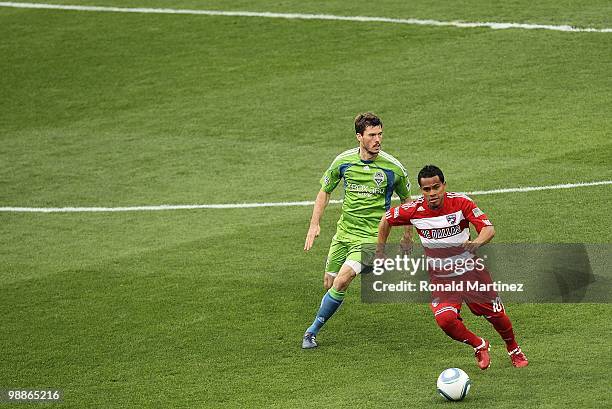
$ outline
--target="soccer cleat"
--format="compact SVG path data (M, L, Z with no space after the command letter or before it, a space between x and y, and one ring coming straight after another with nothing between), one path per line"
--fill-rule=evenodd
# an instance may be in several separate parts
M528 361L525 355L521 350L520 347L518 347L512 351L508 353L513 366L519 368L525 367L528 365Z
M490 343L483 339L482 345L474 349L475 353L475 357L479 368L482 370L489 368L490 364L490 355L489 357Z
M302 345L302 349L309 349L316 348L318 345L316 341L316 338L314 334L307 331L304 335Z

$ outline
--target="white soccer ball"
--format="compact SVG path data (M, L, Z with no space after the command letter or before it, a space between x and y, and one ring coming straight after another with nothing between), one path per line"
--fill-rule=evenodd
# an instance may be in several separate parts
M468 375L462 370L458 368L448 368L440 374L437 380L437 390L439 394L449 401L462 401L467 395L471 386L471 381Z

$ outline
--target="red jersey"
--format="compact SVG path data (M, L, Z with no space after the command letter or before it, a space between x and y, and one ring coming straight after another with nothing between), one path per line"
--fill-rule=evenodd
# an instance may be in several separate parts
M485 226L493 226L488 218L468 196L460 193L446 192L444 198L442 207L435 209L430 209L423 197L390 209L386 214L386 220L391 226L402 225L414 225L419 235L430 265L435 265L436 260L439 264L450 265L445 262L454 262L458 260L470 259L474 256L460 245L470 239L469 223L473 224L478 232Z

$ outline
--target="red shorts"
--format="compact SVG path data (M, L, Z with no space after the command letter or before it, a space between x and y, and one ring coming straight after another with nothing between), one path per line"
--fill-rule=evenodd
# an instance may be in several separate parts
M481 270L474 270L457 277L449 278L438 278L434 273L430 272L430 284L434 284L437 289L434 289L431 294L432 299L430 307L435 316L447 311L451 311L460 314L462 304L466 303L469 309L477 316L485 316L489 317L502 315L505 313L503 304L497 292L491 288L489 284L493 284L490 274L486 269Z

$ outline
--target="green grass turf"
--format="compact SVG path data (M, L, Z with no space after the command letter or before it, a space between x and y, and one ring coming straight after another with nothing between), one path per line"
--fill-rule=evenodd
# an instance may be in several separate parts
M526 0L512 0L501 2L492 2L480 0L461 0L450 2L433 2L425 0L381 0L374 4L366 0L353 0L349 6L346 2L335 0L322 0L305 2L297 0L272 1L268 0L156 0L126 2L121 0L57 0L48 3L57 4L129 7L151 7L183 9L230 10L279 12L286 13L301 13L369 16L397 18L412 18L446 20L508 22L561 25L568 24L580 27L609 27L612 22L612 6L607 0L597 0L581 1L577 0L541 1L536 3Z
M609 134L610 67L608 35L521 31L465 30L367 24L164 16L2 10L2 61L2 139L6 165L0 172L6 204L52 205L58 203L81 205L168 202L210 202L309 199L322 170L340 150L352 146L351 121L355 112L375 108L387 123L386 149L404 161L413 176L426 160L439 163L462 189L505 187L523 183L544 184L610 178L609 153L612 149ZM253 173L270 183L250 184ZM358 49L362 43L376 52L370 56Z
M512 305L508 307L521 341L533 364L521 372L511 367L497 337L488 326L466 313L468 325L494 342L493 367L485 373L476 370L468 347L449 341L436 326L426 305L360 305L355 286L342 310L321 334L322 347L316 351L301 351L298 346L301 333L313 314L321 292L319 270L339 206L330 208L323 233L311 255L300 251L309 208L287 209L285 218L278 218L275 210L257 210L257 219L250 210L176 212L102 215L12 215L10 224L19 226L24 238L17 243L2 243L9 272L3 271L1 297L6 308L2 345L9 353L4 361L3 384L35 385L65 388L67 404L143 406L167 399L168 406L203 405L300 407L310 402L323 407L378 406L409 403L418 408L440 403L432 387L437 373L449 365L466 369L475 381L468 407L487 405L516 408L518 395L525 407L549 404L551 408L569 402L578 406L602 401L609 367L601 364L609 355L607 308L600 305ZM516 221L523 229L544 228L547 222ZM524 203L516 211L529 209ZM569 199L569 206L580 202ZM500 232L507 226L500 221Z
M450 191L611 179L609 34L576 34L535 31L492 31L350 23L185 16L128 15L0 9L0 163L0 206L105 206L299 200L313 200L321 172L340 151L353 146L351 124L354 113L371 108L385 120L385 149L405 162L412 177L425 162L438 163L447 173ZM466 313L468 325L493 340L493 368L477 372L469 348L450 341L437 328L426 305L368 305L359 303L358 286L353 287L344 307L321 334L319 351L300 351L300 337L320 301L323 262L340 208L335 204L325 214L322 236L309 254L301 251L310 213L309 207L107 214L0 214L0 350L4 351L0 387L63 387L66 407L432 407L445 405L435 394L435 378L444 367L461 366L473 377L474 387L463 407L608 407L610 305L512 305L508 308L523 346L533 363L521 372L511 367L498 339L487 324ZM611 242L610 186L475 197L497 225L497 242ZM286 11L470 20L517 21L607 26L608 3L542 2L527 10L523 1L497 6L464 1L465 9L419 2L385 2L378 9L342 6L340 2L297 3L231 2L140 2L132 5ZM79 4L127 5L110 1Z

